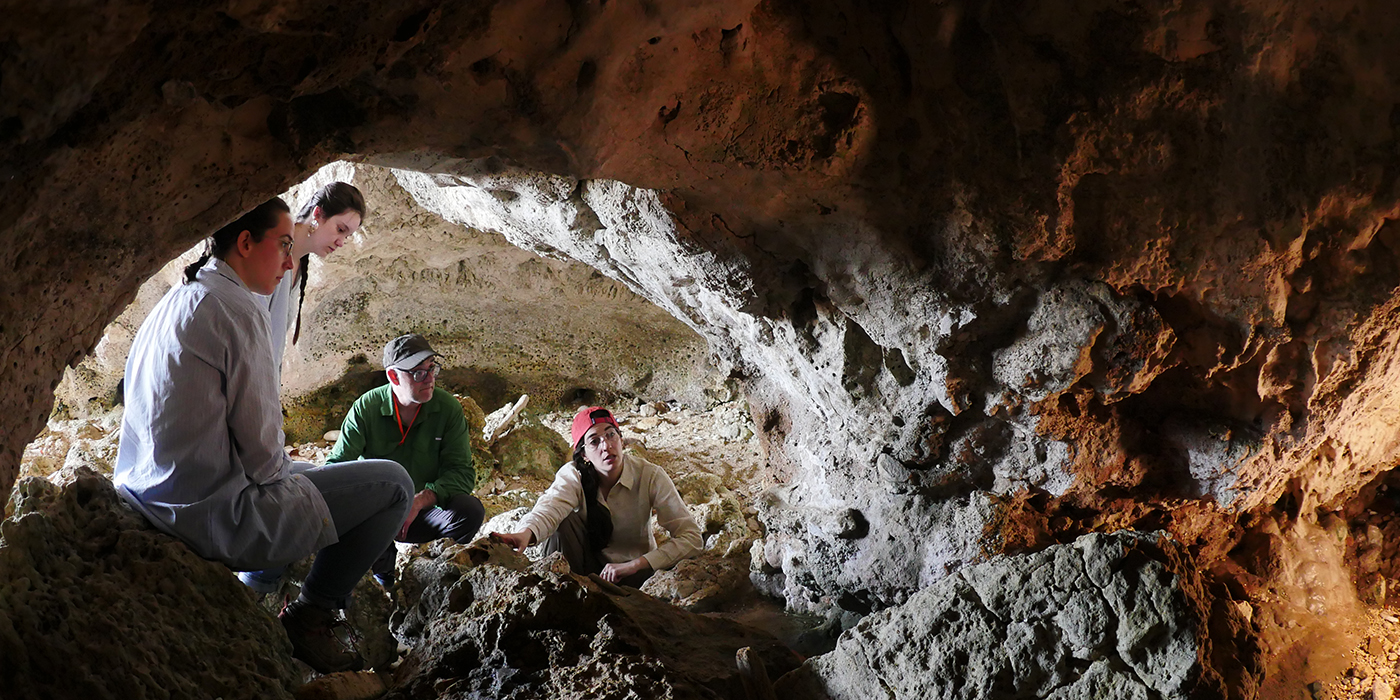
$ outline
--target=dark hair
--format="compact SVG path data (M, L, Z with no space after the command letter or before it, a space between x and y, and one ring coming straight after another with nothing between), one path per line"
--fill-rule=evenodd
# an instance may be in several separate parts
M321 207L323 218L329 218L352 210L359 214L363 223L366 209L364 197L358 189L348 183L336 181L329 183L321 188L303 204L295 218L295 223L304 223L312 219L316 208ZM304 300L307 277L306 273L310 258L309 252L298 261L298 274L299 296L295 326L292 343L296 344L299 339L302 307Z
M246 230L250 232L253 241L260 242L268 231L276 227L280 221L281 214L291 212L288 206L279 196L264 202L218 230L206 240L206 249L203 255L195 262L187 266L184 271L187 282L194 282L199 269L212 257L223 259L236 244L241 233Z
M585 450L582 439L575 449L573 456L573 464L580 473L586 511L586 528L589 544L592 549L599 552L608 545L612 537L613 527L610 510L596 499L600 478L595 468L584 456Z

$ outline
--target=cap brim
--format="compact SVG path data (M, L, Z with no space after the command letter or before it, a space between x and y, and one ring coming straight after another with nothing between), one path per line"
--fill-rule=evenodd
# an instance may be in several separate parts
M436 356L438 354L430 350L425 350L414 354L389 367L395 369L410 370L428 358Z

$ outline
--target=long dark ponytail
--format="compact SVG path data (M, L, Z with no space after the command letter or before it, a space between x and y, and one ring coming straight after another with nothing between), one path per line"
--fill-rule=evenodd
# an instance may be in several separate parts
M211 257L223 259L236 244L242 231L249 231L254 242L260 242L267 232L277 226L283 213L291 213L288 205L279 197L275 197L254 208L218 230L206 240L206 250L198 260L184 268L186 282L194 282L199 269L203 267Z
M600 551L606 547L612 538L613 528L610 511L597 498L600 477L595 468L584 456L584 446L581 440L574 450L573 464L580 473L586 511L586 528L590 547L596 551Z
M316 208L320 207L324 220L348 211L354 211L359 214L363 223L366 208L364 197L358 189L348 183L336 181L327 184L320 189L301 206L294 220L297 223L304 223L312 219ZM301 320L301 313L307 282L307 267L311 258L309 252L299 260L298 269L299 299L292 343L296 344L299 339Z

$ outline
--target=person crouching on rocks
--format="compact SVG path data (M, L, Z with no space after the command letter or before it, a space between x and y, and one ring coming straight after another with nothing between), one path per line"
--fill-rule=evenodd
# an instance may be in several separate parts
M340 437L325 461L334 463L363 458L385 458L402 464L413 482L414 493L410 509L396 536L397 541L420 543L448 537L463 543L469 542L479 528L484 517L484 506L472 493L476 479L470 444L470 433L462 405L449 393L434 385L441 368L437 354L421 334L405 334L390 341L383 350L383 362L389 383L360 395L343 421ZM391 543L371 567L376 582L387 591L393 587L396 547Z
M634 454L625 454L622 435L617 421L607 409L586 406L577 413L572 424L573 461L558 469L555 479L522 522L520 532L491 534L520 552L533 543L541 542L544 555L561 551L575 573L600 575L606 581L639 587L655 572L699 552L702 545L700 530L665 470ZM649 523L654 508L660 524L672 537L658 548Z
M214 233L205 256L185 270L187 280L171 289L149 314L135 337L126 366L125 410L113 480L120 495L157 528L184 541L195 553L239 571L260 571L263 579L277 582L282 567L316 552L316 557L297 599L284 607L279 616L293 647L293 655L322 674L360 666L359 655L342 647L335 635L336 610L345 607L354 586L393 538L410 506L412 484L400 464L372 459L322 467L292 462L283 449L282 417L265 299L291 267L292 223L287 205L275 197Z

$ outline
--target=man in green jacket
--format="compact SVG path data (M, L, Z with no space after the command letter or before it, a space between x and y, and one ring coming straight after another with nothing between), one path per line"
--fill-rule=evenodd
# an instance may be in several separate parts
M400 463L412 479L416 493L404 523L396 537L398 541L420 543L448 536L461 543L470 539L482 523L485 508L471 492L476 485L467 423L460 403L449 393L434 386L440 368L436 355L423 335L409 334L390 340L382 356L389 384L370 390L357 399L343 423L340 437L327 459L327 464L363 459L386 459ZM396 550L392 542L371 567L376 581L387 589L393 586Z

